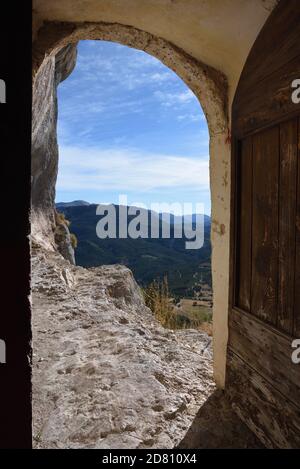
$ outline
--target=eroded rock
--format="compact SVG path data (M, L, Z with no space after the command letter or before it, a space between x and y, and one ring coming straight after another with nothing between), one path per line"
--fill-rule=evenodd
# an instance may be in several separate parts
M172 448L181 441L192 422L200 406L214 390L212 375L212 355L209 337L204 333L193 330L172 331L163 328L144 304L142 294L129 269L123 266L105 266L89 269L72 266L57 253L34 247L33 251L32 272L33 304L33 342L34 356L33 379L33 407L34 445L38 448Z
M69 230L67 225L62 226L58 225L55 210L55 186L57 178L58 166L57 121L57 87L60 82L67 78L75 66L77 53L76 43L63 48L54 56L50 56L44 60L34 81L33 92L32 125L32 208L31 221L32 231L31 236L33 241L47 248L58 249L68 261L75 264L74 253L71 243Z

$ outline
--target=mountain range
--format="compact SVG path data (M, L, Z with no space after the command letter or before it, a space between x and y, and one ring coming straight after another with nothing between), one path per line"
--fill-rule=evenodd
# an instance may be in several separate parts
M100 239L96 233L96 227L101 217L95 213L98 205L82 201L56 203L56 207L58 211L63 213L70 222L70 231L76 235L78 243L75 253L76 264L85 267L92 267L110 264L123 264L129 267L140 285L145 286L155 279L161 279L167 274L170 290L174 296L183 297L193 297L204 284L211 286L211 270L210 217L204 214L204 246L200 249L185 250L186 237L176 238L173 235L177 225L182 222L182 217L170 214L168 222L171 234L171 238L152 238ZM165 215L143 209L138 209L148 220L149 234L151 230L151 221L158 217L160 221L165 219ZM185 222L191 229L195 228L196 214L185 216ZM120 206L115 205L118 220ZM135 216L128 215L128 225ZM103 210L107 206L102 206Z

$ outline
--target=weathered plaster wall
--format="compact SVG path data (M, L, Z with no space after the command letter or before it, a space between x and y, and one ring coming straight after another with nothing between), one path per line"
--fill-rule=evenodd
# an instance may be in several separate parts
M143 50L155 56L172 69L183 79L198 98L207 117L210 133L210 168L212 207L212 241L213 251L212 260L214 299L214 374L218 386L223 387L225 382L225 365L228 328L227 323L229 279L230 203L230 156L231 152L227 117L230 112L233 95L245 60L258 33L277 0L125 0L79 0L75 2L71 0L34 0L34 69L36 73L46 54L55 54L62 46L80 39L102 39L114 41Z
M116 23L133 26L156 36L161 37L177 46L193 57L225 73L231 87L230 96L234 90L242 68L251 46L277 0L75 0L33 0L35 17L34 22L35 34L44 20L52 21L79 22L99 22Z
M228 128L227 81L226 77L222 73L192 57L166 40L135 28L118 24L96 23L46 23L41 27L33 47L33 68L36 73L45 62L45 54L48 58L56 55L61 48L84 39L103 40L117 42L146 52L161 60L165 65L173 70L182 79L198 98L206 115L211 134L226 132Z

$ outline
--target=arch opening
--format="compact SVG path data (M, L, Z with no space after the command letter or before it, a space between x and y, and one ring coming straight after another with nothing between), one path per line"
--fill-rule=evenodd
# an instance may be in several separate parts
M55 156L54 161L48 156L54 156L43 152L43 142L46 134L40 134L44 123L52 120L56 132L56 106L53 113L53 96L56 100L56 86L64 77L55 72L58 60L64 60L64 50L70 51L79 40L104 40L125 45L146 52L155 57L179 76L198 99L205 114L209 129L210 186L212 207L211 211L212 277L214 296L213 322L214 378L218 387L223 388L225 383L226 348L227 342L227 304L229 252L229 203L230 179L229 175L230 141L227 117L227 87L226 80L222 74L196 61L185 53L166 41L139 30L121 25L108 25L104 24L92 25L59 25L54 23L45 25L41 30L34 47L34 74L33 157L32 240L44 245L51 250L55 244L53 234L56 223L56 217L54 209L55 183L57 175L58 155L56 136L50 135L45 137L52 140ZM45 171L41 170L38 160L43 153L42 167L52 167L53 171L50 179L44 180ZM45 93L45 77L52 75L52 82L48 83L48 92ZM43 105L51 94L52 108ZM72 71L73 65L66 70L66 77ZM72 283L72 278L67 278L66 282Z
M225 382L225 371L228 328L227 320L228 314L229 269L230 183L230 156L231 152L227 110L227 81L223 74L189 56L186 52L163 39L138 29L120 24L96 23L60 23L50 22L44 24L39 31L33 47L33 75L37 84L39 75L43 73L44 67L49 67L55 63L55 55L65 46L84 39L99 40L107 40L143 50L154 56L171 69L182 79L198 98L206 116L209 128L210 138L210 184L212 204L211 214L212 220L211 240L212 244L212 276L214 296L214 375L217 385L223 389ZM49 236L49 225L40 211L38 201L35 208L34 202L32 217L43 234L43 238ZM38 125L33 115L33 135L38 134ZM54 201L53 194L49 194L52 205ZM47 202L43 201L45 207Z
M168 322L175 327L203 327L212 334L211 320L212 292L211 288L210 205L208 160L209 140L206 120L195 96L172 71L146 53L110 42L98 41L83 41L78 44L77 63L73 72L58 88L58 120L59 168L56 189L56 207L71 223L70 230L77 236L79 243L75 251L77 265L91 267L103 264L124 264L131 269L137 282L149 292L166 280L170 291L169 301L177 306L157 314L162 318L169 314ZM90 229L84 233L80 224L88 223ZM138 237L140 242L133 241Z

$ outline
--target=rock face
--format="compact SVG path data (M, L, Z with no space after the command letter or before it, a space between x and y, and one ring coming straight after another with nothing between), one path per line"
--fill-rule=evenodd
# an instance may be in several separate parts
M55 228L54 237L57 248L61 255L72 264L75 264L75 259L74 250L72 246L70 233L68 227L66 223L57 223Z
M40 244L48 248L55 247L54 231L56 226L55 215L55 186L57 177L58 163L57 126L57 87L60 82L67 78L75 66L77 52L76 45L68 45L62 49L55 57L51 56L44 61L34 81L33 94L32 127L32 214L31 218L32 232L32 238ZM65 233L66 237L64 244L68 243L68 229L66 225ZM69 242L69 247L65 248L63 252L72 252L72 247ZM67 257L71 263L74 258L74 252Z
M38 448L172 448L181 441L192 422L200 406L215 388L212 377L212 364L211 339L204 333L193 330L169 331L160 326L144 303L143 298L130 270L123 266L115 265L89 269L73 266L56 253L33 247L32 281L33 299L33 341L34 357L33 380L33 407L34 445Z

